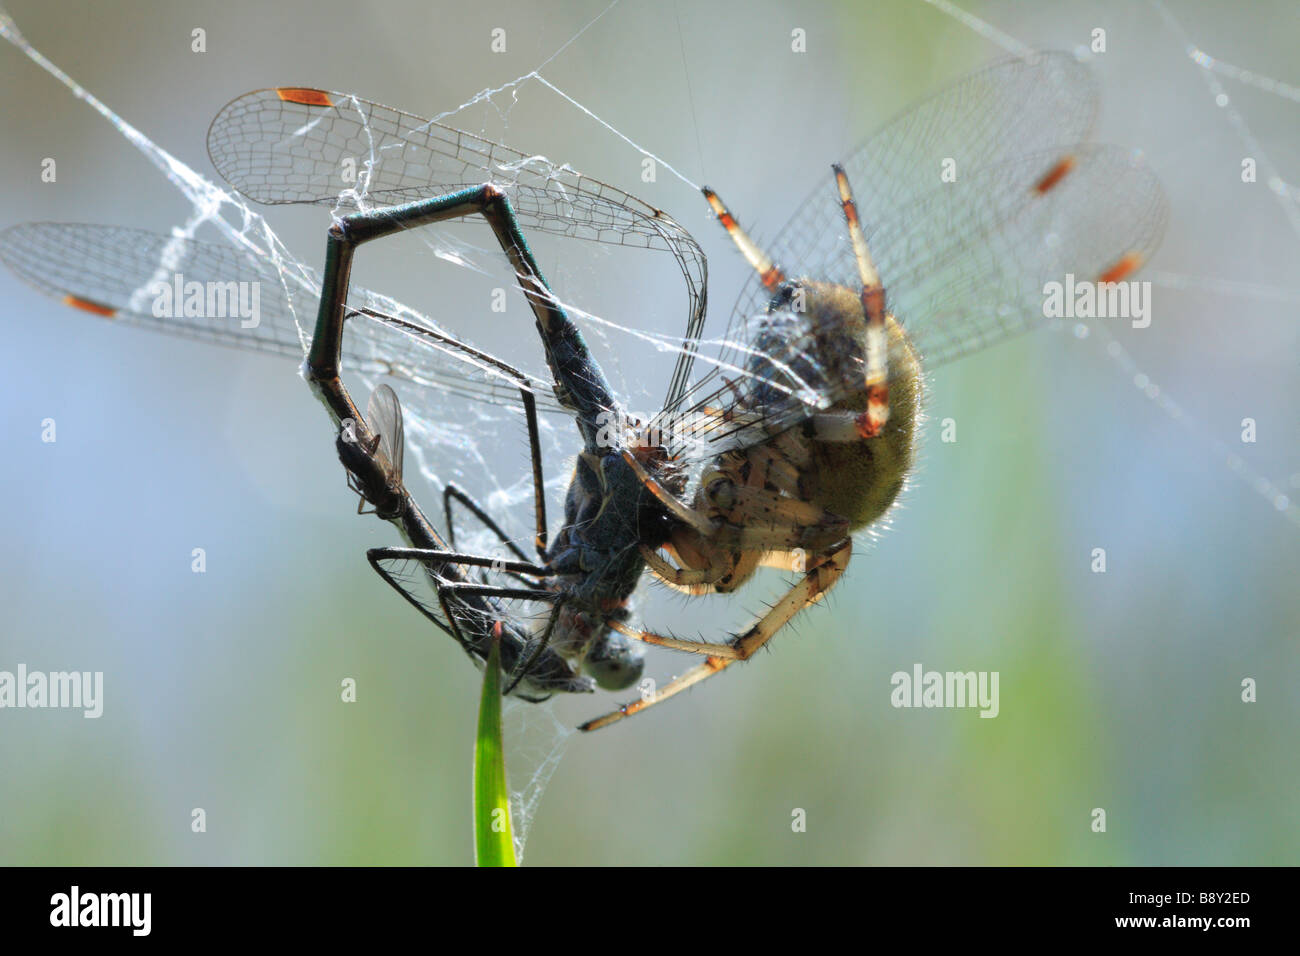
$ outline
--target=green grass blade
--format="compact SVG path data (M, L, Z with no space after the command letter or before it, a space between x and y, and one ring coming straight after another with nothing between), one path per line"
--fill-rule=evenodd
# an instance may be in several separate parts
M498 639L494 640L485 668L474 758L474 830L476 863L480 866L516 866L505 769L501 713L502 703Z

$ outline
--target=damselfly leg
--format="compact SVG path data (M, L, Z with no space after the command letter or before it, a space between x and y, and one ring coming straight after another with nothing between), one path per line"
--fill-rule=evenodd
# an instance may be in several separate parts
M456 536L452 505L453 501L458 503L490 531L494 534L499 544L507 549L518 559L525 562L529 560L513 539L509 537L502 527L481 504L456 484L448 483L443 492L444 521L446 525L449 542L456 548Z
M348 214L336 222L329 234L316 329L305 367L306 377L318 390L339 421L360 416L337 388L346 304L352 261L358 245L406 230L479 214L488 222L516 273L517 281L535 316L560 403L574 412L585 437L594 443L598 416L616 406L600 376L584 375L575 388L573 380L576 369L590 370L592 361L580 334L548 287L515 218L508 197L494 185L486 184L450 194L381 209Z

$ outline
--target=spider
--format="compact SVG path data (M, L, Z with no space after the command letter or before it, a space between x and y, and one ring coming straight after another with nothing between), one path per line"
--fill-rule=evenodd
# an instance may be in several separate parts
M838 164L833 171L861 282L860 290L808 279L789 280L783 270L745 233L714 191L705 188L705 196L728 234L773 296L750 368L758 381L770 381L770 352L781 336L814 343L815 354L800 357L828 380L851 383L834 404L791 425L778 420L769 426L771 387L764 385L726 410L712 413L717 420L771 432L762 440L719 455L704 470L692 502L685 503L628 451L623 457L676 521L663 547L678 563L673 566L645 542L639 548L652 573L669 585L693 595L732 592L747 582L761 565L802 573L802 577L771 609L741 634L726 643L687 642L614 624L615 629L635 640L704 655L706 660L653 693L582 725L581 730L599 729L667 699L757 652L798 613L818 601L843 576L852 553L851 534L877 521L895 501L912 466L917 419L924 386L919 359L900 324L886 309L884 290L860 224L847 175Z
M704 656L703 662L644 696L581 726L597 730L662 702L756 653L799 612L818 601L843 577L852 553L852 534L879 522L895 502L912 469L925 385L922 369L964 356L1040 323L1043 281L1073 271L1102 284L1124 281L1147 260L1159 241L1167 213L1157 181L1132 153L1083 143L1095 106L1086 71L1063 55L1005 61L971 75L896 120L854 154L854 168L878 177L891 173L898 179L872 191L873 240L867 239L845 168L835 165L836 203L849 237L842 246L831 229L825 202L810 197L786 231L785 247L795 260L840 273L838 279L792 278L745 232L712 189L704 195L758 280L736 314L763 313L751 326L742 381L727 382L733 397L701 409L710 443L718 433L743 436L707 459L689 500L662 478L671 472L672 454L658 461L624 451L628 464L675 521L663 545L643 542L640 549L650 571L669 586L693 595L734 592L764 566L798 573L791 588L748 628L724 642L685 641L616 623L613 627L634 640ZM958 186L924 185L925 162L945 155L931 141L949 136L982 161ZM893 314L896 292L912 322L907 325ZM1017 135L1042 147L1016 155ZM843 248L851 252L855 283L845 276ZM879 239L887 264L880 268L872 250ZM981 117L973 103L996 107ZM792 399L812 389L814 401Z

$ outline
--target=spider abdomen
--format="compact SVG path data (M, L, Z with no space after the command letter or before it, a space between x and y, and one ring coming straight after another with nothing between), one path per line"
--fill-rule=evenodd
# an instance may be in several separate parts
M900 324L889 314L885 315L888 362L888 420L878 435L846 441L811 440L811 502L848 520L851 530L857 531L877 521L896 500L914 463L917 418L923 391L923 379L919 359ZM833 411L861 415L867 411L867 391L855 389L831 407ZM846 287L836 287L836 298L846 298L860 309L859 297Z
M780 490L848 521L850 531L860 530L878 520L895 501L913 465L916 425L924 386L919 359L901 325L887 312L884 317L887 356L888 418L878 434L866 438L860 425L868 410L868 324L860 293L845 286L804 279L786 284L773 300L773 316L786 337L793 322L809 358L792 369L802 381L839 397L822 414L812 415L779 439L746 450L746 457L771 453L798 469L798 483L781 482ZM767 475L777 473L769 465Z

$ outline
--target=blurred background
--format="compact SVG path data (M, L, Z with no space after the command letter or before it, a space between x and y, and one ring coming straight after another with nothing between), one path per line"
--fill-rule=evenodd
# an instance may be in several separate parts
M1171 225L1146 277L1156 282L1152 329L1112 328L1145 377L1114 360L1097 338L1044 330L935 372L928 416L957 420L957 442L928 440L917 476L887 534L861 547L840 587L754 660L643 716L589 737L558 733L619 699L567 701L523 715L537 738L509 770L522 787L539 757L560 758L529 827L528 864L1295 864L1300 858L1295 808L1300 530L1280 493L1300 498L1296 311L1300 208L1283 194L1300 176L1295 4L1104 3L967 3L961 8L1027 46L1074 50L1104 28L1108 52L1091 59L1103 96L1098 139L1142 147L1170 195ZM452 643L429 628L365 565L365 548L397 542L390 526L355 515L324 417L289 363L121 328L57 306L0 272L5 507L0 510L0 669L104 671L104 716L57 710L0 711L0 864L465 864L471 862L470 763L480 678ZM211 177L204 144L209 119L232 97L259 86L321 85L433 117L534 69L576 36L541 74L619 132L720 193L757 237L773 234L838 157L909 102L1004 52L997 39L922 1L806 6L771 2L623 3L593 3L299 2L5 3L34 46L166 149ZM183 198L114 131L14 48L0 45L0 226L34 219L114 223L166 231L188 213ZM711 330L726 318L747 272L697 194L666 171L643 183L640 153L542 85L531 81L449 119L621 186L677 217L710 253ZM542 262L562 293L630 325L670 333L682 324L681 284L661 262L570 242L545 249ZM483 279L414 248L364 260L364 282L432 312L449 326L482 310ZM1000 715L890 707L890 674L924 668L1000 672ZM709 633L743 627L781 582L779 575L750 593L690 601L651 587L637 608L645 627ZM613 371L635 408L649 410L667 380L662 356L624 355ZM318 264L327 213L292 209L267 216L299 257ZM1263 494L1229 465L1230 450L1279 485ZM1189 43L1249 75L1208 71L1186 55ZM473 328L478 343L506 348L510 335ZM339 681L356 678L358 702L339 703ZM1245 156L1259 161L1259 183L1240 182ZM39 181L44 157L58 159L58 183ZM207 549L207 573L190 573L192 548ZM1241 419L1257 421L1258 442L1241 443ZM192 808L205 808L207 833L190 832ZM1241 703L1244 678L1258 681L1258 703ZM39 441L44 418L58 422L57 443ZM792 29L806 29L807 53L791 53ZM193 29L206 30L207 53L190 52ZM1107 832L1092 832L1092 808L1107 810ZM1107 573L1091 572L1096 547L1107 550ZM506 52L488 49L496 27L506 30Z

